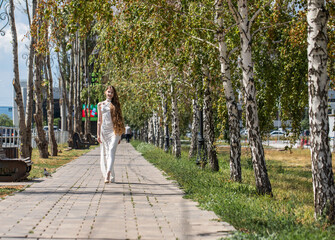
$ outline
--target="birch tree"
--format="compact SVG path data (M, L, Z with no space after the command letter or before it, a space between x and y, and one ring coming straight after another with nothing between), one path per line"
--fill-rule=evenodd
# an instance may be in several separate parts
M239 123L238 108L232 83L231 76L230 64L228 48L226 43L225 37L228 27L226 27L224 23L223 8L223 0L217 0L215 3L215 21L217 25L217 39L219 46L219 57L220 63L221 77L223 85L227 108L228 112L230 141L230 178L234 181L242 182L241 164L240 161L241 151L240 134Z
M256 98L256 91L254 79L254 70L252 56L252 36L251 31L252 25L261 10L261 8L257 10L255 14L249 19L249 13L248 0L237 0L237 9L231 0L227 0L230 10L239 29L241 53L240 54L240 66L242 70L242 82L246 113L246 124L248 132L248 137L251 150L252 160L256 183L257 192L260 194L268 194L272 195L272 190L266 167L264 152L260 131Z
M53 86L53 79L51 67L50 58L50 53L48 50L48 53L46 57L46 70L45 68L47 78L48 80L48 88L47 93L48 99L47 103L48 105L47 109L48 121L48 129L49 141L51 152L51 156L57 156L58 152L58 148L55 136L54 129L53 124L54 126L54 107Z
M194 99L192 99L192 117L191 136L191 141L189 153L189 158L195 157L197 152L197 143L198 145L197 138L197 134L199 126L199 122L198 111L199 111L198 102L195 95Z
M207 65L204 65L204 91L203 110L204 118L205 146L207 149L207 158L209 163L212 170L213 171L218 171L219 167L216 149L215 142L214 124L213 117L213 113L212 94L210 88L211 88L211 84L213 80L208 67Z
M35 51L34 47L35 43L35 38L34 34L30 33L29 58L28 56L28 70L27 93L27 101L25 117L26 132L27 136L26 141L22 141L21 148L21 153L22 157L31 157L32 152L32 148L31 144L32 140L32 133L31 129L32 129L33 106L33 91L34 63L34 59ZM28 18L29 27L31 28L32 24L32 20L35 19L36 16L37 0L32 0L32 16L30 16L30 14L28 0L26 0L26 7Z
M171 111L172 131L171 135L172 137L172 152L175 157L180 158L181 156L181 149L180 134L179 121L179 117L176 88L175 87L175 83L172 82L174 80L171 80L171 104L172 112Z
M45 44L44 39L46 28L42 28L43 23L44 5L41 1L37 1L38 7L39 5L37 16L36 27L35 25L36 33L35 31L36 37L36 43L35 66L34 72L35 78L34 88L35 92L35 108L36 108L34 116L35 124L36 122L37 135L35 139L36 144L39 150L39 154L41 158L48 158L48 143L46 139L45 131L43 129L43 116L42 105L43 101L42 86L43 61L44 45Z
M32 150L31 143L31 136L32 114L33 90L33 78L34 50L35 39L32 33L31 36L29 49L28 66L27 98L26 111L24 111L23 100L22 95L19 75L18 54L18 47L16 27L15 16L15 6L13 1L9 1L9 20L11 28L13 51L13 67L14 73L13 86L16 93L15 101L18 107L19 124L21 145L20 148L20 155L24 158L31 157ZM35 18L36 8L36 0L32 0L32 17ZM26 0L26 5L29 25L31 28L31 19L29 11L28 3Z
M327 34L327 27L328 13L326 9L324 0L307 0L308 9L307 16L308 29L307 38L308 46L307 50L308 58L308 81L309 103L309 120L311 136L311 155L313 183L314 196L315 218L326 216L331 223L335 223L335 197L334 178L332 168L332 155L330 149L328 138L329 127L328 118L328 93L329 79L327 71L327 43L328 39Z

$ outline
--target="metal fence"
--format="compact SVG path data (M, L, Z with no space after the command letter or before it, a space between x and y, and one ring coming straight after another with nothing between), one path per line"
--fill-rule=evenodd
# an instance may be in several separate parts
M19 147L20 145L19 128L15 127L6 127L0 126L0 138L2 141L2 146L5 147ZM66 131L54 131L57 144L60 144L67 143L68 137L68 132ZM37 133L36 129L32 129L32 147L35 148L37 147L35 140L36 135L37 137ZM48 141L48 133L46 130L46 136Z
M4 127L0 126L0 138L2 141L2 146L5 147L19 147L20 145L19 129L14 127Z
M60 131L56 130L58 131L54 131L57 144L60 144L67 143L68 137L68 131ZM36 141L35 143L35 138L37 135L37 131L38 130L34 129L32 131L32 146L33 148L37 148ZM45 131L46 135L47 141L49 140L48 131Z

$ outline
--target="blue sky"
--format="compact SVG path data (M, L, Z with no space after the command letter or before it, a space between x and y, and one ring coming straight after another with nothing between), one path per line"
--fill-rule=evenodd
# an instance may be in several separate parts
M11 41L12 39L11 35L10 26L8 25L4 30L6 34L3 36L0 35L0 106L13 106L13 88L12 83L14 74L13 73L13 64L12 45ZM29 40L25 36L29 29L27 17L23 12L23 8L16 2L15 3L17 7L15 8L16 26L17 30L18 38L19 49L20 79L27 79L27 68L25 64L25 61L22 56L25 53L29 53L24 44L29 44ZM0 20L0 29L4 26L5 22ZM4 12L3 6L0 10L1 13Z

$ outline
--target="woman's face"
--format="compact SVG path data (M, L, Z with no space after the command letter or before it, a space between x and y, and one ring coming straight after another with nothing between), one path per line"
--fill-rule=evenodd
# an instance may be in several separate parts
M112 88L108 88L105 93L106 94L106 98L111 99L113 98L114 94L114 92Z

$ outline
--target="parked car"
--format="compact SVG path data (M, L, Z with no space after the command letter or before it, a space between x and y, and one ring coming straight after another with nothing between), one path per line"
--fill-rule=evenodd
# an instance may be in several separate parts
M243 136L247 136L247 132L248 133L246 129L244 129L240 131L240 135Z
M43 129L44 131L48 132L48 126L44 126ZM59 131L59 128L57 126L53 126L54 130L55 131Z
M270 137L282 137L286 136L286 132L279 130L275 130L270 133Z

